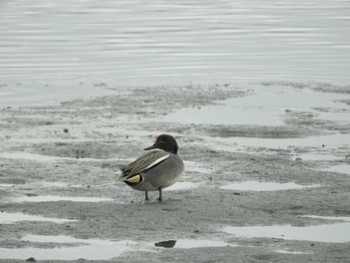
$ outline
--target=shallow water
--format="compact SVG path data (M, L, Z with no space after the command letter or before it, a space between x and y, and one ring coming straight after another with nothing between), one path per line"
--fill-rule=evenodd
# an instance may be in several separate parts
M74 222L78 220L76 220L64 219L47 217L35 215L31 215L20 213L14 213L0 212L0 224L11 224L23 221L45 222L50 222L62 224L63 223L70 222Z
M244 237L249 238L256 237L275 238L279 238L289 240L299 240L321 242L326 242L339 243L350 242L350 223L337 223L335 224L327 224L311 226L303 227L297 227L288 225L276 226L257 226L235 227L230 226L224 227L223 231L227 233L235 235L237 237Z
M236 149L231 145L235 145L238 147L247 147L276 149L280 148L285 149L291 147L310 147L315 148L320 150L325 148L330 149L340 147L346 147L350 145L350 134L335 134L333 135L312 136L303 138L260 138L238 137L233 137L225 138L215 137L215 141L207 142L213 149L219 150L236 151Z
M223 241L210 240L190 239L179 239L181 240L177 240L175 247L176 248L190 249L191 248L211 247L219 247L236 246Z
M50 249L32 247L22 248L0 248L0 258L5 259L26 259L30 257L35 257L35 259L40 260L46 259L47 260L76 260L81 258L85 259L96 260L110 259L119 256L123 253L132 250L138 250L137 243L132 241L124 240L126 241L115 241L95 239L79 239L68 236L51 236L27 235L22 238L23 241L39 243L56 243L57 247ZM71 246L62 246L63 244L69 245Z
M331 166L326 169L323 170L325 171L334 172L350 175L350 164L341 164L337 165Z
M156 248L153 243L142 243L129 240L117 241L97 239L80 239L69 236L61 235L54 236L32 235L26 235L20 240L28 242L57 244L57 247L51 248L39 248L32 246L25 248L0 248L0 259L26 259L30 257L34 257L38 260L48 259L55 260L74 260L78 259L99 260L107 260L117 257L126 252L147 251L156 252L163 248ZM175 248L182 249L186 249L206 247L216 247L237 246L222 241L189 239L180 239L176 241Z
M246 181L248 182L233 183L228 184L224 186L220 187L220 189L227 190L249 191L279 191L283 190L300 189L314 187L318 187L321 185L300 185L292 182L288 183L265 182L250 181Z
M307 253L300 251L291 251L279 249L280 250L275 250L276 253L284 254L288 254L297 255L307 254Z
M326 216L310 215L304 215L300 217L310 218L321 219L327 220L344 221L350 222L350 217L342 216Z
M33 161L42 162L52 162L64 159L68 159L66 158L62 158L54 156L43 155L31 153L21 152L14 152L12 153L8 152L4 152L0 154L0 158L9 159L16 159Z
M163 190L168 191L182 191L189 190L200 187L200 184L198 184L190 182L178 182L173 185Z
M170 120L174 122L185 123L195 123L235 125L250 125L279 126L284 125L283 119L286 110L291 111L309 111L317 115L322 119L330 119L332 116L332 121L336 121L350 120L350 112L344 113L320 113L312 109L315 108L350 109L350 106L336 101L346 99L350 99L350 95L340 94L332 94L276 85L267 87L262 87L257 85L250 88L255 91L249 96L238 98L231 98L220 102L216 105L205 106L200 108L189 108L181 109L174 113L167 115L164 120ZM314 98L311 101L310 97Z
M341 157L335 156L335 155L319 153L302 153L304 154L300 154L293 156L294 159L299 158L300 158L305 161L332 161L341 159Z
M164 117L164 120L171 120L172 122L176 122L190 124L188 123L203 124L217 124L230 125L234 124L239 125L245 124L250 125L264 125L279 126L284 124L279 115L279 112L273 112L259 109L259 106L255 107L247 107L241 108L236 105L227 101L225 104L223 104L212 106L205 106L201 108L189 108L181 109L174 113Z
M206 83L222 83L240 80L246 81L267 80L319 81L340 82L350 80L348 69L350 65L350 21L348 14L350 3L345 1L310 0L306 2L288 0L278 1L237 0L213 1L209 0L181 1L172 2L161 0L144 2L139 0L129 1L76 1L17 0L1 2L0 29L1 33L0 48L0 104L35 103L56 102L61 97L67 99L98 94L108 94L108 88L123 85L140 85L175 84L195 82Z
M116 159L108 159L86 158L78 158L66 157L52 156L33 153L25 152L3 152L1 153L0 154L0 158L9 159L16 159L29 161L42 162L63 162L67 161L78 162L103 162L107 160L111 161L114 160L118 160ZM30 139L25 140L28 142L33 141ZM40 141L40 139L36 138L35 141Z
M15 202L57 202L61 201L80 202L104 202L113 201L114 199L109 198L89 197L84 197L80 196L76 197L70 196L54 196L49 195L45 196L26 196L14 198L12 201Z

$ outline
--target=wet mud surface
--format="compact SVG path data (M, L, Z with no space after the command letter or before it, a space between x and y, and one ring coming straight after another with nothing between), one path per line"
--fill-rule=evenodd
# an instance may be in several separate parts
M341 99L330 99L336 106L297 109L291 107L280 109L284 125L235 125L174 122L166 116L184 108L199 108L221 104L225 99L250 97L258 90L232 85L138 88L126 92L116 91L115 96L65 102L57 106L41 107L5 108L0 111L1 144L0 163L0 262L22 262L32 257L39 262L57 262L61 260L81 262L144 262L144 258L153 262L343 262L350 261L350 240L343 236L350 236L350 155L350 122L325 119L323 113L349 114L349 89L324 84L266 83L260 87L275 87L334 95L340 95ZM170 133L176 137L180 146L179 154L185 163L185 172L177 184L163 192L163 203L157 201L157 192L149 193L150 201L144 201L144 193L133 190L118 180L118 167L135 159L160 133ZM257 227L286 226L276 236L258 233L258 229L241 233L235 230ZM333 234L341 227L340 233L331 238L316 236L311 229L326 225ZM173 248L155 246L161 241L177 240ZM287 231L306 235L293 236ZM342 172L336 171L338 166L343 166ZM269 189L264 189L264 184L270 184Z

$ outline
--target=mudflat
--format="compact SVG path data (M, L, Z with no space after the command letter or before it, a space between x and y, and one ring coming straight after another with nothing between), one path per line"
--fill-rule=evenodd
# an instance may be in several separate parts
M154 87L126 89L116 89L114 95L85 100L68 101L55 106L38 107L4 108L0 110L1 143L0 162L0 262L22 262L26 261L51 262L73 261L82 262L215 262L350 262L350 91L349 87L324 84L276 83L261 83L244 86L230 84L209 86L193 85L178 87ZM185 164L185 173L177 183L163 192L163 202L157 202L157 192L149 193L150 201L145 201L143 193L132 189L118 179L118 167L134 160L161 132L175 135L180 147L179 153ZM209 117L210 111L218 114Z

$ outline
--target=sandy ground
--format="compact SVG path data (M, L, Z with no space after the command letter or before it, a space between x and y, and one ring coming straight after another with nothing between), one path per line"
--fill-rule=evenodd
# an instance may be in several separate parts
M350 133L350 122L322 120L308 111L284 110L284 126L185 124L171 122L165 115L186 107L199 108L229 98L251 96L251 90L232 85L192 86L177 88L140 88L129 91L116 91L115 96L102 97L85 101L79 100L48 107L6 108L0 110L1 143L0 166L0 216L12 215L11 219L2 220L0 227L0 262L22 262L31 257L39 261L58 253L58 257L41 262L54 262L64 259L74 259L78 262L102 261L129 262L239 262L350 262L350 242L318 242L306 229L311 226L344 224L344 235L349 235L350 207L350 174L331 171L328 167L349 165L349 142L329 145L328 136L347 137ZM117 179L118 166L129 162L142 153L144 147L149 146L157 135L164 132L175 135L180 145L179 153L185 164L185 173L173 189L164 192L162 204L157 201L157 192L150 193L150 201L144 201L144 193L133 190ZM228 227L277 226L293 227L292 232L305 232L306 238L288 238L282 234L276 237L248 236L229 233ZM297 184L300 188L276 191L226 190L224 186L249 181ZM344 94L344 100L338 102L344 105L343 113L349 113L349 87L336 87L328 85L285 83L286 86L331 94ZM243 144L258 139L270 141L291 140L290 146L282 147ZM293 144L297 139L320 138L321 142L314 145ZM154 243L165 240L178 240L174 248L155 247ZM16 221L16 214L20 219L24 216L39 216L45 220ZM308 154L319 154L327 157L319 160L302 158ZM316 109L321 112L335 111L326 107ZM51 222L46 218L68 220L60 222ZM331 218L311 218L304 215L322 216ZM274 82L264 86L279 85ZM57 241L60 236L65 241Z

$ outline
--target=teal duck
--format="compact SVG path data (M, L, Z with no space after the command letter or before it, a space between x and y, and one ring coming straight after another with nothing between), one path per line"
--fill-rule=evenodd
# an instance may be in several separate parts
M121 180L134 189L145 192L145 200L148 200L148 191L159 191L159 196L158 200L162 202L162 189L163 189L172 185L176 182L184 170L184 165L182 160L177 154L179 148L175 138L170 135L164 134L158 136L153 145L144 149L145 150L151 150L142 155L133 162L126 166L121 168Z

